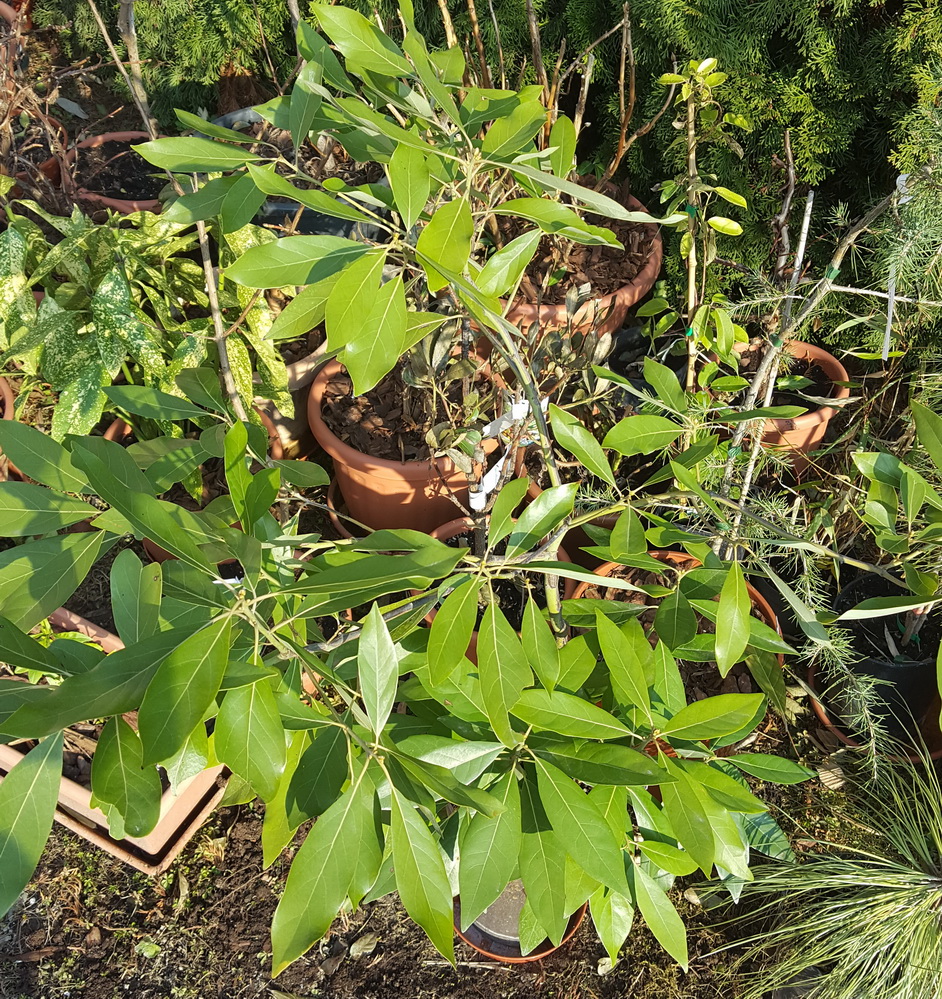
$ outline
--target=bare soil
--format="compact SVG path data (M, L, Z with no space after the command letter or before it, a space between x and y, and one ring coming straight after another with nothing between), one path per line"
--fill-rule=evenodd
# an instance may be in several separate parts
M167 181L164 175L152 175L153 168L136 154L129 143L117 141L108 141L97 147L76 149L75 178L78 186L105 196L125 200L147 200L156 199Z

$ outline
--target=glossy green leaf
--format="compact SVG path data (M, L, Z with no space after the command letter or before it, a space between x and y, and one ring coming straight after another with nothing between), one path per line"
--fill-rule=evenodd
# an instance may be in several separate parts
M535 762L540 797L551 826L568 853L587 874L614 890L627 894L623 856L619 845L595 803L575 781L544 760L538 758Z
M710 227L723 234L731 236L738 236L742 234L743 230L741 225L733 220L720 216L713 216L707 219L707 222Z
M527 599L524 609L521 634L522 643L529 662L543 686L552 691L560 675L561 669L560 650L550 625L532 596Z
M223 233L234 233L250 223L266 200L266 196L258 187L250 174L244 172L228 190L222 202L219 217Z
M738 562L733 562L730 567L720 594L716 623L716 662L721 675L725 677L733 666L741 660L748 644L750 632L749 623L751 604L741 566Z
M536 100L520 102L509 114L494 121L488 130L482 143L482 150L485 154L497 156L513 156L530 146L534 137L546 120L546 108Z
M514 874L521 843L521 814L518 781L515 772L507 772L490 790L503 809L493 817L477 812L462 828L460 835L458 880L461 903L461 925L464 930L496 899Z
M427 657L432 683L437 685L445 680L464 660L476 624L481 580L474 578L467 578L445 598L437 612L431 626L427 649Z
M536 780L528 778L519 783L521 806L521 828L522 832L518 864L529 906L544 932L557 946L560 942L568 924L565 912L566 893L563 872L566 859L566 849L553 830L541 800Z
M360 13L352 9L321 4L312 4L310 8L323 30L344 56L353 72L360 73L366 71L388 77L413 76L413 70L393 41Z
M275 796L286 759L284 734L276 702L270 686L263 682L228 690L223 698L216 723L215 742L217 757L235 773L247 780L262 800L267 800Z
M529 486L529 479L525 477L520 477L507 482L499 492L491 512L488 535L490 544L495 545L509 534L513 526L513 514L525 496Z
M390 715L395 699L398 677L398 659L395 648L378 604L374 603L365 619L358 644L357 665L361 693L373 733L378 738Z
M288 786L286 796L286 812L290 828L295 828L306 820L318 817L328 810L340 795L341 790L349 775L347 762L348 742L343 728L337 725L326 725L314 730L310 744L304 748Z
M47 647L15 626L4 617L0 617L0 647L3 663L16 668L56 673L61 669L57 660Z
M52 533L88 518L96 511L83 501L65 496L58 496L42 486L24 482L0 482L0 531L4 537L22 537Z
M717 186L713 190L728 202L742 208L747 208L747 201L743 196L725 187Z
M436 210L428 224L423 228L416 245L416 251L427 275L429 291L435 293L446 287L448 282L436 268L437 263L445 270L460 274L464 271L469 259L474 229L469 202L462 198L447 202Z
M912 402L910 408L915 423L917 438L937 468L942 470L942 419L939 415L920 403Z
M306 285L330 278L368 252L370 248L362 243L331 235L295 236L281 238L272 243L249 248L232 264L225 269L225 276L239 285L257 289L280 288L286 285Z
M604 660L608 668L616 700L625 707L637 707L650 719L650 699L644 659L651 660L649 651L643 659L639 653L642 645L650 648L640 623L635 619L629 620L621 629L601 613L597 612L596 624L598 637Z
M665 448L680 436L683 429L680 425L663 417L650 415L639 415L625 418L620 421L607 433L602 447L611 448L626 456L637 454L648 454Z
M113 562L110 577L111 600L116 629L126 645L132 645L154 634L157 630L160 611L162 576L160 564L154 563L144 566L132 550L126 549L119 553Z
M480 683L485 710L494 732L504 745L512 747L519 742L509 718L509 713L518 703L522 691L532 680L532 674L519 638L496 603L492 602L487 605L481 624L477 646Z
M583 244L619 247L621 245L612 231L606 228L587 224L573 209L547 198L520 198L504 202L495 208L496 214L505 214L526 219L535 223L545 232Z
M721 769L702 762L682 760L680 764L690 778L698 782L715 801L732 811L747 813L760 813L768 810L767 806L752 794L747 787Z
M535 688L523 691L518 700L512 707L512 714L539 730L553 732L570 737L605 740L621 738L632 735L630 730L609 713L580 697L557 690L552 692Z
M567 483L544 490L540 494L533 502L529 504L518 519L509 536L506 553L508 557L534 548L552 531L562 523L572 512L579 483Z
M572 778L593 785L654 785L675 780L651 757L627 746L613 743L580 742L556 743L536 749L537 754L551 763Z
M686 412L688 407L688 400L676 372L651 357L645 357L643 369L645 381L654 388L658 398L677 414L682 414Z
M409 146L399 145L391 157L388 167L390 183L397 208L406 230L410 230L415 224L424 210L429 199L431 188L431 179L425 155L419 150Z
M549 412L553 433L560 445L572 453L589 471L614 487L616 484L614 475L602 447L586 427L577 419L555 405L550 403Z
M274 459L272 465L279 471L282 480L303 489L319 487L330 484L330 477L324 468L314 462L294 459Z
M645 840L638 844L642 854L659 868L675 876L685 876L692 873L698 869L698 865L689 854L668 844L653 840Z
M355 222L364 223L370 222L370 218L353 206L320 190L314 189L302 189L295 186L268 167L262 167L255 164L248 164L248 173L257 189L266 195L289 199L320 214Z
M401 769L412 779L431 791L436 797L460 806L478 811L492 817L498 813L500 806L496 799L486 792L476 787L470 786L457 779L449 768L430 761L426 759L420 760L400 752L395 752L395 760Z
M5 915L13 906L33 875L51 830L61 779L63 736L59 733L43 740L29 752L13 767L0 784L0 916Z
M631 900L620 893L601 887L590 898L590 911L594 927L612 963L616 962L618 955L630 932L633 923L634 911Z
M123 718L113 716L105 726L100 735L92 763L91 782L93 801L111 806L120 817L124 832L116 829L113 815L109 814L112 835L120 839L125 834L136 837L144 836L153 829L158 820L160 812L161 782L155 766L144 766L141 741L137 734Z
M228 662L231 643L230 619L224 619L198 632L183 642L164 659L149 685L139 711L139 729L145 762L155 763L173 756L185 743L190 733L200 722L217 695Z
M201 137L169 137L145 142L131 147L148 162L157 167L177 173L206 173L226 171L236 169L251 161L259 160L259 156L240 146Z
M307 735L302 732L294 732L289 739L286 754L286 766L280 782L278 792L272 800L266 803L261 836L263 855L263 869L267 869L275 862L292 839L296 828L289 820L287 805L288 791L299 761L302 751L307 744Z
M37 482L56 490L79 493L89 491L87 479L83 473L73 465L68 451L48 435L28 425L11 420L1 420L0 425L0 449L19 469L22 473Z
M688 950L685 925L664 891L638 866L630 864L631 888L633 897L648 927L661 945L680 965L686 971L689 964Z
M358 327L346 343L342 357L352 379L355 393L363 393L374 387L397 363L401 355L426 334L422 323L409 322L417 316L407 312L405 288L401 274L391 280L383 284L372 297L370 306L365 317L361 315ZM333 294L328 304L328 322L329 316Z
M764 694L720 694L689 704L672 717L661 729L663 734L690 741L719 738L738 732L752 719L765 701Z
M785 784L799 783L814 777L815 772L791 760L777 756L753 753L739 753L726 758L729 763L733 764L747 774L772 783Z
M360 870L375 865L374 878L381 862L382 852L374 815L375 792L371 781L361 773L349 788L314 824L301 846L292 864L283 895L275 912L272 927L272 955L273 975L278 975L291 963L302 955L327 932L343 905Z
M712 827L689 777L679 768L666 761L669 772L677 778L676 782L661 786L663 807L674 834L681 845L694 860L702 871L709 877L714 861L715 851Z
M574 167L577 138L574 124L570 118L563 114L559 114L550 131L549 146L552 151L549 154L551 170L559 177L567 180Z
M677 650L690 641L697 634L697 623L696 616L688 600L679 587L662 600L655 613L654 626L658 636L671 650Z
M0 553L0 605L6 618L15 625L28 631L65 603L78 587L98 557L103 541L102 532L93 531L60 535L24 544Z
M485 295L499 297L508 294L514 289L532 260L543 235L539 229L522 234L504 245L489 258L475 279L478 287Z
M438 844L428 827L411 802L404 800L393 787L390 802L391 826L390 830L396 881L402 903L411 918L423 928L434 945L447 960L454 963L452 893Z

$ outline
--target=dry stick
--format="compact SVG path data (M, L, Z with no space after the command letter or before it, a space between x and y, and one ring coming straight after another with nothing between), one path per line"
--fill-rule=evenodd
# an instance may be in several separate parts
M490 89L492 86L492 81L483 43L476 9L475 0L466 0L469 17L471 22L472 32L481 68L484 87Z
M488 6L495 33L495 38L497 47L502 89L507 89L507 82L505 60L500 29L493 4L493 0L488 0Z
M579 66L584 58L585 58L602 42L618 31L622 29L623 25L623 21L619 21L610 29L591 43L583 50L577 56L568 66L561 76L560 81L560 87Z
M535 70L537 78L543 89L544 103L549 99L549 85L543 60L539 27L537 22L532 0L526 0L526 7L528 27L530 36Z
M687 174L687 231L689 238L688 256L686 261L687 273L687 287L686 304L687 326L686 332L687 354L686 391L691 394L695 388L696 348L696 337L693 333L693 324L698 305L696 236L698 224L697 216L700 204L700 195L692 189L698 177L696 128L696 96L692 86L686 102Z
M618 164L623 158L628 126L633 116L636 98L636 63L632 40L629 3L623 4L623 27L620 52L618 97L620 127L616 153L612 162ZM629 68L629 96L626 108L625 91L625 81L626 61ZM611 162L602 179L607 181L614 173Z
M446 40L447 47L451 48L458 45L458 39L450 13L448 9L446 0L438 0L438 5L441 11Z
M618 149L615 156L604 173L596 187L596 191L615 174L623 159L634 143L652 130L660 119L666 113L673 103L677 88L677 84L672 84L669 89L665 101L654 117L636 130L623 142L624 131L620 137ZM676 55L671 58L675 75L678 67Z
M226 335L219 303L216 279L211 259L205 223L201 221L196 223L205 280L214 327L214 339L219 357L221 375L226 393L229 398L236 416L241 422L248 422L248 415L235 383L226 348ZM146 129L153 139L157 139L157 130L149 108L146 93L141 83L138 69L138 87L134 84L118 55L105 23L102 19L94 0L87 0L110 53L132 94ZM138 54L133 19L127 24L131 37L130 53ZM168 172L178 194L184 193L178 181Z
M852 294L875 297L888 300L891 296L886 292L875 290L855 288L855 287L836 285L831 285L831 291ZM936 308L942 307L942 301L926 300L897 295L892 296L896 303L903 303Z
M149 108L141 73L141 63L134 18L134 0L120 0L118 15L118 28L127 51L130 67L130 85L139 108ZM153 139L157 137L157 124L152 115L148 114L147 129Z
M786 159L787 179L786 193L783 202L782 209L773 221L773 226L778 234L780 248L773 274L774 279L780 283L784 283L784 272L790 250L790 241L789 218L795 187L796 178L794 161L790 138L790 129L786 129L784 136L784 147Z
M581 131L582 123L588 96L588 92L591 81L594 68L595 58L594 53L589 53L587 59L581 88L573 121L577 140Z

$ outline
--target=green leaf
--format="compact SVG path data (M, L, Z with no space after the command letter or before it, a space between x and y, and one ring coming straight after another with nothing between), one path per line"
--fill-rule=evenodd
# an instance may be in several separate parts
M607 433L602 446L613 449L626 456L637 454L647 454L663 449L673 442L684 431L680 425L663 417L655 416L639 415L625 418L620 421Z
M517 703L513 705L511 713L525 723L538 729L576 738L598 739L602 740L623 738L633 733L609 713L580 697L557 690L553 692L534 688L523 691Z
M432 685L439 685L464 661L476 623L481 580L477 578L465 578L444 600L437 612L430 628L427 651L427 658Z
M411 77L414 71L393 41L360 13L352 9L321 4L312 4L310 8L324 31L344 56L351 71L360 75L365 71L388 77Z
M313 189L309 190L298 188L268 167L262 167L255 164L248 164L248 172L257 188L266 195L287 198L315 211L328 216L361 223L370 222L370 218L353 206L320 190Z
M642 854L660 869L676 876L686 876L699 868L696 862L686 853L666 843L652 840L645 840L638 844Z
M257 186L252 176L244 172L228 190L223 200L220 211L221 228L223 233L235 233L250 223L266 200L265 194Z
M630 864L631 891L640 912L652 933L664 948L680 965L686 971L689 965L689 959L685 925L664 891L638 865Z
M172 202L162 214L161 218L174 223L187 225L199 221L209 220L219 215L228 192L241 178L237 175L218 177L203 183L197 191L183 195ZM186 184L184 189L190 192L190 185Z
M315 823L302 844L291 866L284 892L275 912L272 925L273 975L277 975L303 954L327 932L363 871L372 868L374 880L382 858L382 850L374 814L375 790L363 770L350 787Z
M553 433L560 445L568 450L594 474L614 487L616 484L614 475L601 446L592 434L576 418L550 403L549 412Z
M601 613L597 612L596 619L597 633L603 656L611 677L613 691L618 702L625 707L637 707L650 719L650 700L644 662L639 654L645 646L648 651L645 659L650 660L650 647L639 622L635 619L629 620L622 630Z
M727 357L731 354L735 341L735 332L733 323L728 313L720 309L714 309L712 313L716 331L716 347L721 356ZM715 381L712 387L719 388Z
M0 604L7 619L16 626L28 630L46 618L73 594L96 560L103 542L103 533L95 531L60 535L24 544L0 553Z
M495 900L514 875L522 837L520 795L517 778L514 772L507 772L490 790L503 809L493 817L477 812L463 825L460 833L458 880L461 903L461 925L464 930Z
M715 848L712 827L691 780L683 770L666 760L665 764L671 774L677 778L675 783L663 785L661 789L664 811L678 841L708 877L715 859Z
M308 819L316 818L328 810L338 798L348 777L347 753L348 745L344 729L338 725L328 725L313 731L311 743L305 748L291 777L286 796L286 810L289 824L293 829Z
M125 549L119 553L113 562L110 577L110 585L113 615L118 633L126 646L133 645L157 632L160 610L162 575L160 563L152 563L145 567L131 549Z
M80 493L90 491L86 477L73 465L68 451L48 435L28 425L11 420L1 420L0 425L0 449L26 476L48 487L65 492Z
M715 766L700 762L681 759L680 765L691 778L700 784L715 801L732 811L743 813L759 813L767 811L768 807L750 792L746 786L734 777Z
M540 796L548 819L560 842L564 844L566 851L587 874L614 890L627 894L628 890L622 851L611 830L595 803L572 779L544 760L538 758L535 762Z
M643 554L647 551L647 542L643 525L635 512L628 508L620 514L612 530L609 542L613 561L622 561Z
M544 198L521 198L504 202L494 209L495 213L526 219L535 223L545 232L586 245L609 246L617 248L621 245L612 231L606 228L588 224L572 209L553 200Z
M207 136L239 142L244 142L247 138L246 134L232 129L217 125L199 116L178 108L174 108L174 114L178 120L185 128L200 132Z
M224 619L198 632L183 642L166 657L149 684L139 711L139 729L145 762L154 763L170 758L184 745L189 735L201 721L218 693L228 662L232 639L229 619Z
M285 739L278 709L270 686L264 682L232 689L226 692L216 721L215 742L217 757L235 773L247 780L262 800L268 800L276 795L280 778L284 770L286 759Z
M42 644L16 627L4 617L0 617L0 649L2 649L2 661L7 665L22 669L59 673L60 665L53 654Z
M431 188L431 178L425 155L419 150L409 146L399 145L395 150L388 165L388 173L397 209L401 217L406 230L410 230L415 224L424 210L429 199Z
M80 500L54 494L42 486L24 482L0 482L0 533L6 537L21 537L51 533L88 518L95 512L92 507Z
M748 644L750 632L749 623L751 604L741 566L735 561L730 567L720 594L716 622L716 663L721 675L725 677L733 666L742 659Z
M537 498L526 507L514 526L509 536L506 553L509 557L532 549L565 520L572 512L579 483L567 483L543 490Z
M482 151L488 155L510 157L527 148L546 120L547 110L538 100L520 101L510 114L493 121L482 143Z
M525 477L520 477L507 482L499 492L493 506L490 517L488 537L491 545L495 545L509 534L513 526L513 514L526 494L529 486L529 479Z
M437 210L422 231L416 244L416 252L422 265L426 272L429 291L435 293L446 287L449 281L436 270L436 265L441 265L443 269L460 274L464 272L470 255L474 226L469 203L464 197L447 202Z
M816 776L816 772L785 758L771 755L751 753L741 753L727 757L726 760L747 774L769 782L781 784L791 784L803 782Z
M676 372L651 357L645 357L643 370L645 381L654 388L659 399L669 407L674 413L683 414L688 410L688 402L686 394L681 386Z
M259 160L259 156L242 147L207 138L193 137L170 137L145 142L131 147L148 162L155 166L177 173L205 173L229 171L243 166L248 162Z
M942 417L920 403L912 402L910 406L915 424L917 437L920 443L928 454L933 463L938 469L942 470Z
M560 650L548 622L531 595L527 600L524 609L521 634L522 643L528 660L544 687L552 691L559 678L561 671Z
M678 587L662 600L655 613L654 626L658 636L673 651L682 647L690 641L697 632L696 616L688 600Z
M249 248L232 264L226 268L224 276L238 284L255 289L281 288L287 285L309 285L332 277L370 250L367 245L340 237L328 235L295 235L276 240L275 242Z
M488 605L482 620L477 647L478 653L479 676L486 714L496 735L505 746L514 747L519 741L508 717L510 710L517 704L523 690L532 680L532 674L519 639L504 615L492 600Z
M715 230L726 235L733 236L738 236L742 234L743 230L741 225L733 220L720 216L714 216L707 219L708 225Z
M366 617L358 643L357 666L361 693L373 733L378 738L389 717L394 703L398 678L398 659L395 648L378 604L374 603Z
M118 813L128 836L143 837L155 827L160 814L161 782L155 766L144 766L140 738L122 717L112 717L102 730L92 762L91 785L94 800L112 807ZM124 836L117 832L112 821L112 835L120 839Z
M498 297L508 294L514 289L533 258L542 237L542 232L537 229L525 233L508 242L490 257L475 279L477 286L484 295Z
M424 820L411 803L401 797L393 786L390 801L392 851L397 887L404 907L412 919L423 928L434 945L447 960L454 963L452 892L438 845Z
M663 734L689 741L696 741L724 737L739 731L753 719L765 700L763 694L720 694L689 704L672 717L661 729Z
M280 473L282 480L303 489L329 485L330 477L324 468L316 463L302 460L285 459L283 460L275 460L271 463Z
M563 873L566 860L566 847L554 832L547 816L535 781L528 777L519 783L521 803L521 827L522 833L518 864L527 898L527 902L546 935L558 946L566 930L568 921L565 912L566 894Z
M574 167L577 138L575 127L571 119L563 114L559 114L551 129L549 140L549 146L552 150L549 154L551 169L556 176L567 179Z
M421 324L411 325L409 321L420 314L407 312L404 282L401 275L396 275L393 279L383 284L372 297L371 305L365 317L361 316L359 324L347 342L341 357L353 381L354 393L363 393L374 387L396 364L402 354L424 336L426 331ZM328 303L328 323L330 316L332 296ZM336 343L336 329L332 334Z
M475 787L469 786L457 779L450 769L427 760L421 760L397 751L394 755L396 761L408 776L426 787L438 797L457 805L476 810L491 817L499 813L500 803L490 794Z
M537 754L551 763L572 778L592 785L650 785L673 781L652 757L626 746L614 743L581 742L557 743L536 750Z
M61 779L63 736L61 732L43 740L12 768L0 785L0 916L5 915L17 901L33 874L51 831Z
M742 208L747 208L747 201L743 196L727 188L719 186L714 188L715 192L728 202Z
M287 808L287 798L290 785L297 767L302 750L307 744L308 736L303 732L295 732L290 736L286 753L286 767L275 798L266 803L261 836L263 855L263 869L268 869L278 858L293 838L296 827L290 823Z
M618 955L630 932L633 923L634 909L629 898L620 893L601 887L590 897L590 911L596 931L612 963L616 962Z

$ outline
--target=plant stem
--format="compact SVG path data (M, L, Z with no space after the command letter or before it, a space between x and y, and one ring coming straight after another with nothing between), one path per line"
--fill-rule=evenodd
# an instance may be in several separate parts
M687 322L686 340L687 352L686 391L691 394L695 389L696 361L696 336L691 333L698 304L696 238L698 226L699 194L694 191L694 185L698 179L696 124L696 96L692 86L686 102L687 166L687 198L688 218L687 231L689 238L688 254L686 259L687 275L687 296L686 300Z

